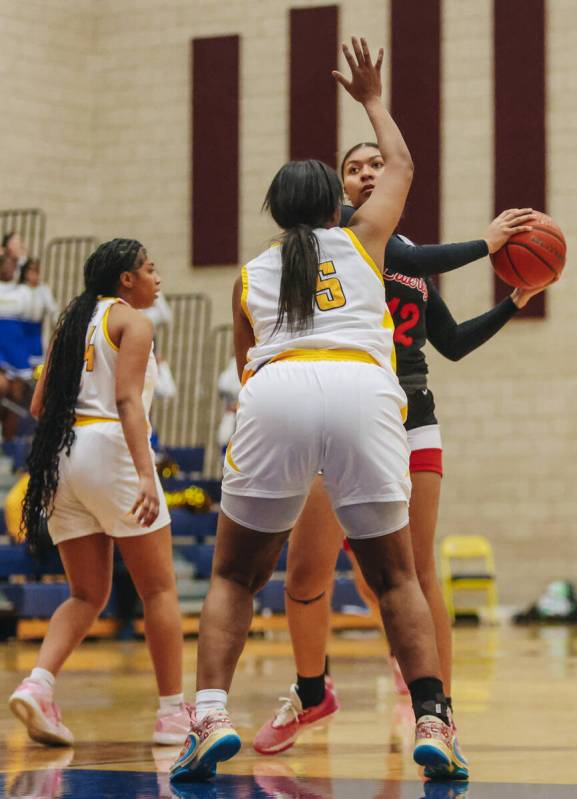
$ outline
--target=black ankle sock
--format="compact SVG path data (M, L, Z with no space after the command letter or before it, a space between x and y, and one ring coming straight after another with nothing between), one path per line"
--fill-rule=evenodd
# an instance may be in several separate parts
M320 704L323 700L325 695L325 677L324 673L316 677L302 677L297 674L297 691L301 700L302 705L304 709Z
M324 674L327 676L331 675L330 674L330 663L328 654L325 658L325 665Z
M448 709L448 703L443 691L442 683L439 679L431 677L425 677L412 681L408 686L410 691L415 718L418 721L421 716L430 715L440 718L445 724L449 724Z

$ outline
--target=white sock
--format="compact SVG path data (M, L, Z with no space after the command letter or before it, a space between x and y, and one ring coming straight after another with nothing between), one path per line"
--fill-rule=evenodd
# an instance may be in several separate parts
M226 709L228 695L226 691L218 689L206 689L197 691L196 696L196 719L200 722L208 714L216 710Z
M47 670L36 666L32 671L29 678L47 688L52 692L53 692L55 684L55 676Z
M184 704L184 694L182 693L168 696L159 696L159 715L166 715L174 713L177 710Z

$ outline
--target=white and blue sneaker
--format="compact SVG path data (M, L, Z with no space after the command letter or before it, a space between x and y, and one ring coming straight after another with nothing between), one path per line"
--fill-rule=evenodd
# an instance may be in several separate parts
M413 756L416 763L424 767L426 777L432 779L468 780L469 774L468 763L460 753L452 725L446 725L439 717L426 715L420 718L416 724L415 747Z
M217 764L228 760L238 753L241 747L241 741L239 736L232 726L229 715L225 709L221 709L208 714L199 722L192 716L192 727L179 756L169 771L171 781L203 781L215 776Z

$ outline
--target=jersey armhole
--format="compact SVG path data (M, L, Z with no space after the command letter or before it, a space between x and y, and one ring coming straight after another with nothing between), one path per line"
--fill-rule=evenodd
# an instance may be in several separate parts
M382 285L384 285L384 279L383 274L373 259L366 250L352 229L347 227L340 228L349 238L351 242L359 254L376 275Z
M110 311L114 304L120 300L115 300L115 302L111 303L107 308L104 313L102 323L102 328L104 336L106 341L114 352L119 352L119 347L112 341L108 328L108 320Z

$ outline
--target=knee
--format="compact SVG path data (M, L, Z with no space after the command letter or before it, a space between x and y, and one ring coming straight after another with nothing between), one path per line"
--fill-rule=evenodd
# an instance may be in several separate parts
M332 579L332 574L326 575L311 567L311 564L298 563L294 565L290 564L286 576L286 589L287 593L291 598L295 597L299 599L309 599L325 593L331 585Z
M98 616L105 608L110 596L111 586L96 587L88 590L86 587L71 589L71 597L86 604L91 607L95 616Z
M247 590L253 595L266 585L272 573L272 568L267 568L255 566L251 568L248 564L244 568L237 565L223 565L215 567L213 576L233 583Z
M145 586L140 588L138 591L139 596L143 603L146 603L158 598L167 597L171 598L177 596L176 589L176 585L174 580L167 580L166 582L158 583Z
M390 592L404 587L412 581L416 582L417 578L414 569L410 568L382 568L369 571L363 574L368 588L377 599L385 598Z

